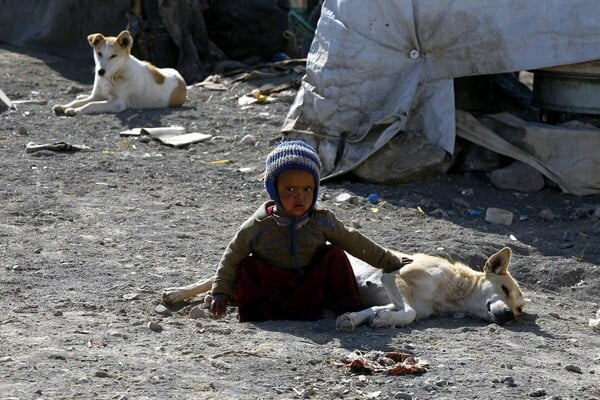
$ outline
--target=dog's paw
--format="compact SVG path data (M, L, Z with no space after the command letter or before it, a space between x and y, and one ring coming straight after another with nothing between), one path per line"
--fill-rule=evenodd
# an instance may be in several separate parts
M72 108L68 108L64 110L64 114L67 116L74 116L79 112L76 109Z
M52 109L55 115L64 115L65 109L62 105L54 105Z
M181 297L179 288L167 288L165 289L164 289L161 296L163 304L168 305L174 304L182 300Z
M356 328L355 324L350 313L346 313L337 317L336 322L336 329L347 332L351 332L355 330Z

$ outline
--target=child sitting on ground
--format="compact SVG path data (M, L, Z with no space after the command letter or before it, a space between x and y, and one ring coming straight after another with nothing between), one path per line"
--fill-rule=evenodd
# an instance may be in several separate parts
M270 200L262 204L251 218L245 221L228 246L218 265L212 288L211 313L217 317L222 316L231 300L238 304L239 321L292 320L317 320L324 310L332 310L336 315L361 310L357 284L351 265L344 251L390 273L413 261L406 258L400 258L355 230L347 227L329 210L316 208L321 165L318 155L312 147L301 141L286 141L277 146L267 157L264 184Z

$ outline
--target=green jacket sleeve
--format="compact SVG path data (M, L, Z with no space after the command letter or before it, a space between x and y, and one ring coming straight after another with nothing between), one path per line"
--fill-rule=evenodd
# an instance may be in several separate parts
M240 229L229 243L217 267L211 291L213 294L218 293L224 293L229 295L233 295L237 267L242 261L246 257L252 252L248 246L251 226L247 221Z
M350 254L366 262L376 268L380 268L388 272L397 271L402 265L401 259L395 255L392 251L378 244L354 228L348 227L338 220L333 213L329 213L333 227L328 236L328 241L341 247Z

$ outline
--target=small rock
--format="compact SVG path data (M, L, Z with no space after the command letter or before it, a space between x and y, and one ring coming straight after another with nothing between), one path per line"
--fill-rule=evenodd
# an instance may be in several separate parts
M486 210L485 219L488 222L494 224L511 225L513 220L513 213L510 211L498 208L491 207Z
M572 364L569 364L565 366L565 369L568 371L577 373L582 374L582 371L580 367L576 365Z
M431 211L430 211L429 215L436 218L441 218L445 216L445 214L443 210L439 208L437 208Z
M505 376L502 380L503 383L507 386L511 387L515 387L517 386L514 381L514 378L511 376Z
M191 308L189 312L189 316L191 319L195 319L206 318L206 311L198 306L194 306L196 307Z
M547 209L544 209L539 212L538 217L543 220L550 222L554 221L554 215L551 210Z
M123 299L130 301L133 300L137 300L140 298L140 294L138 293L128 293L124 295L123 294Z
M172 312L162 304L160 304L156 306L154 310L156 314L162 315L165 316L171 316L172 314Z
M249 135L245 135L240 141L240 144L252 146L256 146L256 145L258 142L255 136L251 135L247 134Z
M397 392L399 393L394 394L393 398L395 399L406 400L412 400L413 398L411 394L404 392Z
M80 93L84 91L85 90L81 87L73 85L70 85L65 92L67 94L76 94Z
M514 190L527 193L538 192L544 187L545 183L543 175L534 168L524 163L516 161L506 167L494 170L490 174L490 180L493 185L501 189Z
M593 328L595 330L599 332L600 332L600 308L596 313L596 317L594 320L593 318L589 320L589 326Z
M242 167L238 169L238 171L244 174L251 173L255 171L257 169L254 167Z
M540 388L539 388L529 393L529 397L541 397L546 395L546 391L544 389Z
M95 377L99 377L104 378L109 377L109 374L105 371L104 371L98 370L100 371L96 371L94 374Z
M154 321L150 321L148 324L148 329L149 329L155 332L161 332L163 329L163 327L158 323Z
M338 195L335 200L338 202L345 202L351 199L352 195L348 193L342 193Z
M452 202L452 206L455 208L462 208L467 209L471 208L469 203L465 200L461 198L455 197L457 198L453 198Z

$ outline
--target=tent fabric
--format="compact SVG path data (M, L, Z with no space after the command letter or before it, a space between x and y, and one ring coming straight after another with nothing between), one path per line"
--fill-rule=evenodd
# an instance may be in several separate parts
M546 0L542 3L523 0L460 0L450 1L428 0L325 0L307 61L307 70L296 98L287 115L281 132L288 138L305 140L317 148L324 165L323 176L327 178L349 172L383 146L399 132L418 132L430 142L453 154L456 134L453 79L459 77L519 71L600 59L600 13L595 12L598 0Z
M505 113L487 115L477 118L462 110L457 110L456 119L457 135L474 143L529 165L551 179L560 186L563 191L576 195L588 195L600 193L600 129L574 121L556 126L546 124L527 122L511 114Z

